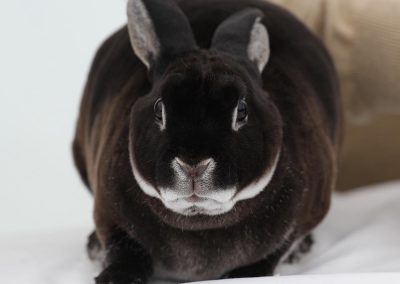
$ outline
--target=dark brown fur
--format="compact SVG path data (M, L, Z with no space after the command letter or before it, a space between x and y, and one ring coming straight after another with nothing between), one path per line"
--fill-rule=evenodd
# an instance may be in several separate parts
M201 223L201 217L186 217L170 213L159 201L144 194L138 187L132 174L128 154L130 115L131 109L137 99L147 94L151 88L146 69L135 55L130 44L127 29L122 28L109 38L98 51L93 63L83 96L73 148L76 165L83 180L94 196L94 215L98 240L103 248L115 247L122 239L130 239L132 243L127 249L144 250L136 260L126 256L131 265L127 270L135 268L145 280L160 263L167 271L184 272L178 280L216 279L224 275L232 277L269 275L294 239L307 235L322 220L329 208L331 191L335 185L337 148L340 129L340 114L338 90L334 67L321 43L288 13L263 1L217 0L179 1L181 7L189 19L197 41L200 47L208 49L215 27L230 14L248 6L260 8L265 14L264 22L268 28L271 44L271 59L262 75L263 85L282 115L283 147L279 164L268 191L264 191L253 200L238 202L238 214L232 213L228 220L218 216L213 219L213 229L201 230L190 230L190 224ZM174 224L182 223L182 228L170 225L154 214L150 207L159 209L160 214L170 215ZM292 220L296 224L290 236L282 237L287 228L293 225ZM235 270L254 264L250 269ZM114 259L110 256L107 263L112 263Z

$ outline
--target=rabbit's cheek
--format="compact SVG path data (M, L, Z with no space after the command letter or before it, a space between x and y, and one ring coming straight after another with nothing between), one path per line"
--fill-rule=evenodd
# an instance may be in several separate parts
M280 159L280 149L276 154L272 163L269 167L265 169L264 173L260 177L256 178L253 182L243 188L234 196L233 200L235 203L239 201L244 200L250 199L255 197L268 187L274 175Z

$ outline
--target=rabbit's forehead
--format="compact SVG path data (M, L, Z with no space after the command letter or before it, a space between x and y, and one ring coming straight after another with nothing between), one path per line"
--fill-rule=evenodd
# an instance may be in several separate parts
M235 106L239 98L245 97L248 92L248 89L244 81L238 75L226 72L210 71L205 73L201 73L196 70L191 70L184 73L176 73L172 74L165 79L163 86L161 89L161 96L167 104L172 104L177 103L182 104L183 102L188 104L192 103L199 104L220 104L231 107Z

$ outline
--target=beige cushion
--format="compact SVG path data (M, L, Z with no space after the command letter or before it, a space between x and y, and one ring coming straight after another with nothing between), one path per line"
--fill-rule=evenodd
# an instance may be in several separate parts
M400 4L399 0L284 0L270 0L293 12L318 36L324 41L331 53L338 69L345 111L346 126L344 147L340 165L339 188L344 189L400 177Z

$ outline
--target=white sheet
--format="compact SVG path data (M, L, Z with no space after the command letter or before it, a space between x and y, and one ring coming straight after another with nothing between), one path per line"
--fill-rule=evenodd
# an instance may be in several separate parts
M268 283L275 284L352 283L373 283L396 284L400 283L400 182L372 187L368 189L344 195L335 195L330 213L322 225L316 230L315 235L316 242L311 253L303 257L300 262L294 265L284 265L279 268L275 277L252 279L224 280L217 283ZM15 284L84 284L93 283L93 278L99 270L87 260L84 248L87 234L92 230L88 227L76 227L60 231L2 236L0 244L0 283Z

